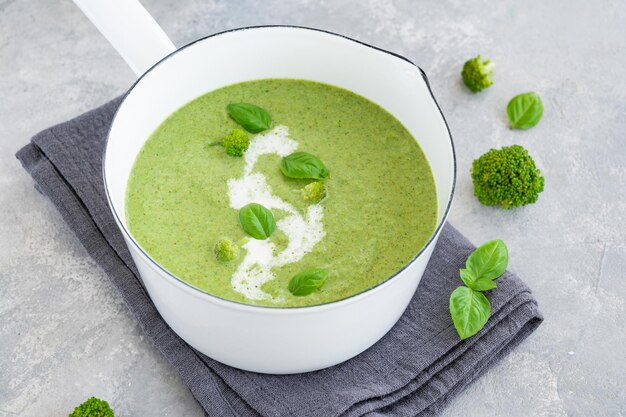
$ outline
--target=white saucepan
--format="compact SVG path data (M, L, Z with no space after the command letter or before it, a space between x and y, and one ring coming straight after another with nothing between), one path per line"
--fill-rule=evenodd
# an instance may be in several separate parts
M136 0L74 0L113 45L138 76L138 80L127 92L114 118L108 137L103 163L104 181L110 207L150 296L165 321L190 345L213 359L240 369L277 374L306 372L338 364L360 353L378 341L399 319L415 292L449 211L455 185L456 167L453 144L449 131L422 70L403 57L333 33L308 28L285 26L248 27L207 36L177 50L153 19ZM199 290L173 275L151 258L128 230L125 217L125 191L133 163L144 142L166 117L191 100L210 91L235 83L264 78L290 78L312 80L342 87L365 97L387 109L416 137L431 166L438 193L438 225L428 243L403 269L376 286L346 299L316 306L288 308L261 307L229 301Z

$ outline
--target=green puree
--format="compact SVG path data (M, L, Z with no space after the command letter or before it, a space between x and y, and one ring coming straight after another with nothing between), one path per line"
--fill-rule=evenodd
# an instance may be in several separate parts
M126 202L128 227L138 242L163 267L186 282L216 296L245 303L278 306L304 306L324 303L354 295L381 282L405 266L427 242L436 227L437 209L435 184L426 158L415 140L396 118L377 105L349 91L321 83L288 79L266 79L233 85L208 93L192 101L168 117L149 138L137 158L129 179ZM328 197L322 201L325 237L299 261L272 270L276 277L260 288L273 297L265 300L250 300L231 288L231 278L245 254L243 247L239 258L228 264L218 262L212 252L215 244L222 236L237 241L247 236L238 222L238 210L230 208L227 181L243 175L244 159L226 155L222 147L208 147L208 143L221 139L238 125L227 116L225 105L237 102L253 103L268 111L272 118L272 126L288 126L290 138L298 142L297 151L306 151L319 157L330 170L330 177L327 181ZM260 156L254 170L265 175L273 193L304 213L308 206L299 190L311 181L286 178L280 171L280 156L273 154ZM290 278L308 268L323 268L329 271L328 279L320 289L307 296L296 297L287 290ZM276 254L287 246L287 236L277 229L270 238L276 246ZM278 222L286 213L280 210L272 210Z

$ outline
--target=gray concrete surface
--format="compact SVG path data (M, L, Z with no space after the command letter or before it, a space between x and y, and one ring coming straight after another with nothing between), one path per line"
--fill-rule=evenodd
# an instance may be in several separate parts
M145 4L178 46L212 32L247 25L279 23L312 26L339 32L408 56L426 70L456 141L460 167L457 194L450 221L476 243L499 237L510 247L511 266L533 289L547 318L541 328L505 360L457 398L444 416L626 416L626 197L626 83L624 79L626 63L625 1L556 0L552 1L411 1L407 0L295 1L145 0ZM94 107L123 92L134 81L131 71L69 0L0 0L0 416L62 416L91 394L108 399L121 416L202 416L200 409L172 369L143 337L106 277L86 255L48 201L34 190L32 183L12 155L37 131ZM468 170L472 160L490 148L519 142L530 150L546 177L546 189L536 205L511 211L483 207L474 199ZM529 132L509 131L504 108L510 96L533 89L544 97L545 113L542 122ZM497 65L494 87L482 94L473 96L463 88L458 74L464 60L478 53L494 58Z

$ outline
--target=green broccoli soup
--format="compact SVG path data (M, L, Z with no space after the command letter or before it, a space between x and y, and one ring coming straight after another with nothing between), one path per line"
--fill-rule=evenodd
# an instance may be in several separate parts
M212 91L190 102L168 117L147 140L135 162L127 186L126 217L130 232L150 256L171 273L190 284L215 296L248 304L283 307L315 305L345 298L371 288L402 269L425 245L437 225L436 189L430 167L417 142L399 121L378 105L349 91L326 84L295 79L265 79L232 85Z

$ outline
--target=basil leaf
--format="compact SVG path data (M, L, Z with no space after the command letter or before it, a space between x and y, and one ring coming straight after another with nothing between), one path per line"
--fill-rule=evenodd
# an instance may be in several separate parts
M460 276L464 283L469 287L470 283L474 282L476 279L475 275L469 270L467 269L460 269L459 272Z
M501 276L505 271L508 264L508 250L505 244L502 240L493 240L482 245L475 250L468 258L466 262L466 266L467 270L471 271L475 281L480 280L493 280ZM464 278L464 282L471 288L473 287L468 284Z
M271 211L259 204L255 203L250 203L239 210L239 219L244 231L254 238L261 240L265 240L272 234L276 227L275 219Z
M315 268L306 270L297 274L290 280L288 288L291 293L296 296L304 296L309 294L320 288L326 280L328 273L328 271L324 269Z
M480 292L476 291L464 286L460 286L451 293L450 300L450 311L453 322L459 336L463 340L468 338L474 335L484 327L491 313L491 308L489 300Z
M258 133L269 128L271 124L271 117L265 110L255 105L247 103L232 103L227 105L226 110L232 119L250 133Z
M540 120L543 114L543 105L540 96L534 92L530 92L526 93L520 94L510 100L507 106L507 114L512 128L521 129L528 129L536 125Z
M284 175L290 178L305 179L324 179L328 177L329 171L320 159L314 155L306 152L296 152L287 156L282 159L280 168Z
M476 291L485 291L497 288L497 286L493 280L489 279L482 278L478 278L470 271L466 269L461 269L460 274L461 278L466 285L470 288Z

